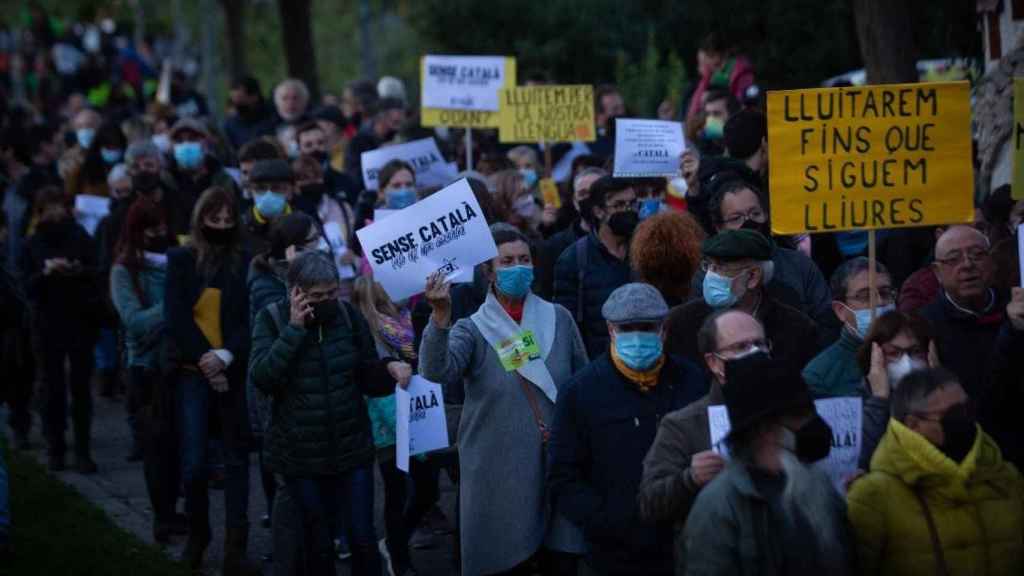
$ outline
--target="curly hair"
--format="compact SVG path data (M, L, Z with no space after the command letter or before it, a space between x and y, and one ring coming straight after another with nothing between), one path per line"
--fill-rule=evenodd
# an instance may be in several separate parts
M685 300L690 292L690 283L701 261L701 245L705 237L704 230L690 213L667 212L655 215L643 221L636 230L630 248L631 265L641 280L654 286L668 299Z

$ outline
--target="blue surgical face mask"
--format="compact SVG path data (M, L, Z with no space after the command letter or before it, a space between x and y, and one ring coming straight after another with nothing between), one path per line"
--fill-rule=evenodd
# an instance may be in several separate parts
M708 270L704 278L702 289L704 299L707 304L713 308L718 309L731 307L737 302L740 296L734 293L732 289L732 283L734 278L725 277L710 270Z
M859 310L852 310L847 305L847 309L851 310L855 316L857 336L864 339L869 331L872 321L870 308ZM875 318L879 317L891 311L895 310L895 304L888 304L882 306L876 307Z
M277 193L267 190L255 199L255 207L261 216L272 218L280 215L286 210L287 202L284 194Z
M538 177L537 173L534 169L528 168L522 168L518 170L523 179L525 188L528 189L532 188L538 181Z
M660 334L656 332L637 332L624 332L616 333L614 342L615 350L619 358L631 369L641 371L651 368L663 354L663 345Z
M95 136L95 129L91 128L81 128L75 131L77 141L80 147L87 150L91 145Z
M396 210L404 209L414 204L417 200L417 195L415 189L411 188L400 188L386 191L386 208Z
M644 220L660 212L662 203L661 199L657 198L648 198L641 201L638 214L640 220Z
M175 160L179 167L188 170L192 170L196 169L201 165L203 158L203 152L202 145L198 142L182 142L174 145L173 151Z
M101 156L103 160L106 164L111 165L118 163L122 158L123 154L122 150L118 149L101 148Z
M534 279L533 266L518 265L509 267L496 269L496 286L499 292L506 296L517 299L525 297L529 291Z

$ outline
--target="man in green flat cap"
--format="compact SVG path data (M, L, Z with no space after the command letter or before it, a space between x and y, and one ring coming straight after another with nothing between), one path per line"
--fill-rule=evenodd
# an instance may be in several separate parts
M665 322L665 350L703 365L697 342L697 335L704 320L716 310L734 309L746 312L762 323L767 337L772 345L772 356L800 371L820 351L817 325L803 313L781 302L772 291L765 289L771 280L774 269L772 258L775 247L772 241L757 231L744 229L722 231L718 234L705 240L702 246L704 277L701 297L673 309Z

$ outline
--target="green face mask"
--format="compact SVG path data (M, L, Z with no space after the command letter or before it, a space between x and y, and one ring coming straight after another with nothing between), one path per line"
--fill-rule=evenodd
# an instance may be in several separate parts
M724 122L720 119L712 117L707 117L703 131L705 138L712 140L722 140L724 133Z

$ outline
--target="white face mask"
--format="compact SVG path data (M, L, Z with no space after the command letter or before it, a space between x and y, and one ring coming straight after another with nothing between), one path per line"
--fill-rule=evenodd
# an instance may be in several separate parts
M898 386L900 380L908 374L914 371L921 370L927 367L925 363L917 359L911 358L910 354L903 354L898 360L888 363L886 368L890 386L894 389Z

